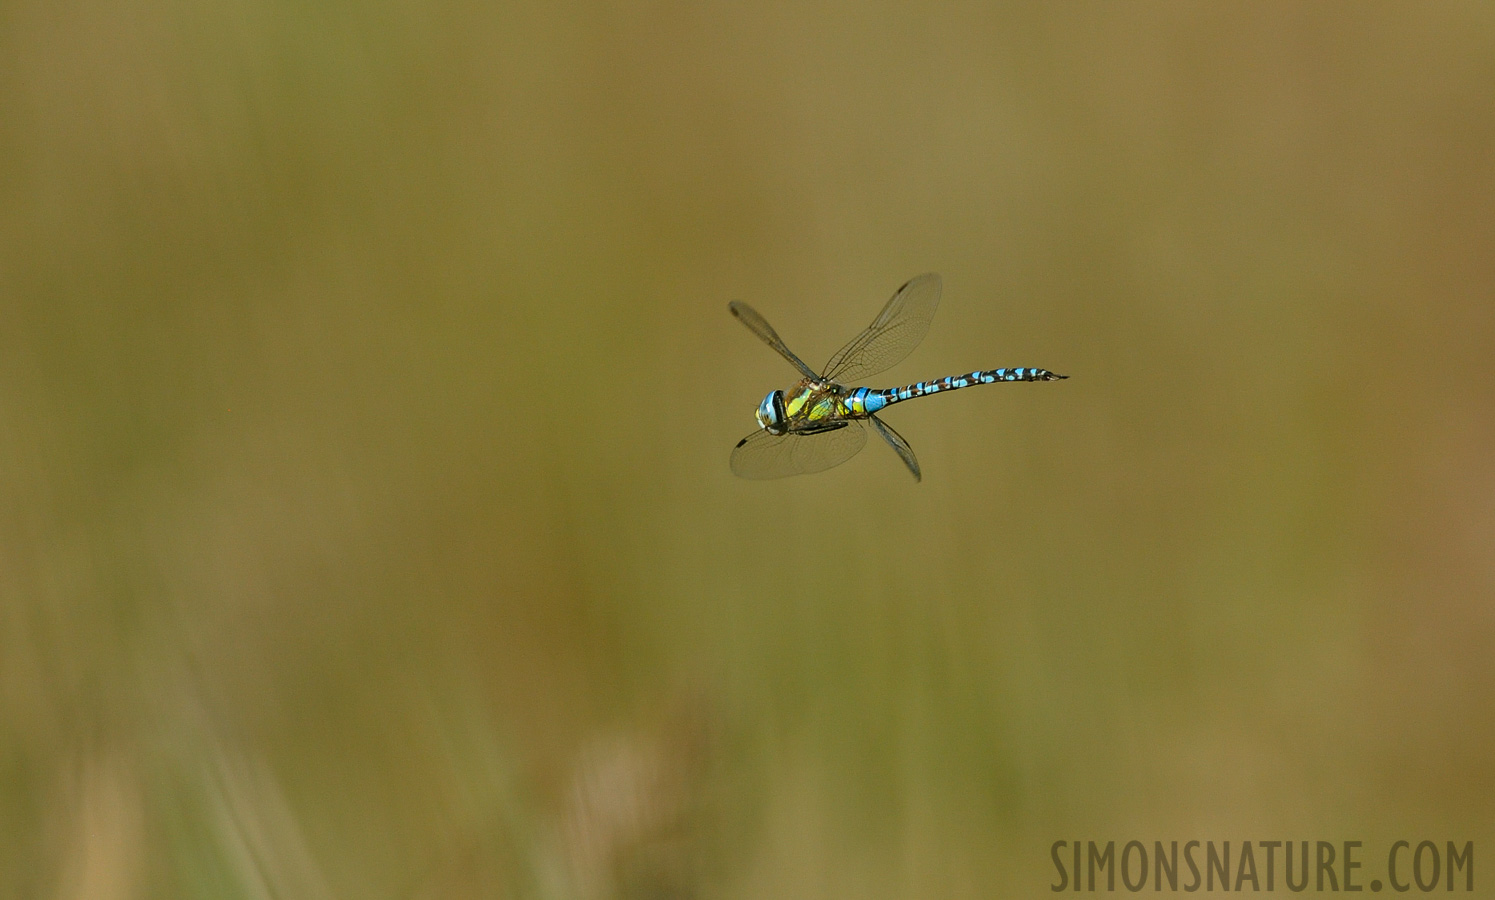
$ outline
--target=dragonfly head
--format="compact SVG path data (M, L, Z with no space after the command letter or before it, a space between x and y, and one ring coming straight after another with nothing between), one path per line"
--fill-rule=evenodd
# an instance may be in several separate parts
M760 427L771 434L780 435L787 433L787 418L784 402L784 395L782 390L775 390L767 395L756 411L756 417Z

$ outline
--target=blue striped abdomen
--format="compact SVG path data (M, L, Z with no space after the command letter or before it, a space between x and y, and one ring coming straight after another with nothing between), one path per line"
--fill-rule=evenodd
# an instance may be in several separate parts
M855 390L849 395L847 404L854 414L872 414L891 404L930 394L982 384L1002 382L1061 380L1068 377L1038 368L1018 367L978 371L963 375L956 375L937 380L920 382L902 387L880 390L863 387Z

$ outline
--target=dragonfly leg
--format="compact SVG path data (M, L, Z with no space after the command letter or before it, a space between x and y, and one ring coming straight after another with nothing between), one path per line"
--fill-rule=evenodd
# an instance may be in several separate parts
M800 436L806 436L819 434L847 427L851 423L844 421L839 421L813 425L803 428L793 429L792 434Z

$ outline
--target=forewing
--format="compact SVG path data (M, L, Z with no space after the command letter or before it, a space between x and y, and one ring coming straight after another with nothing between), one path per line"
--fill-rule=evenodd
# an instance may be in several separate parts
M928 273L910 280L897 291L871 325L834 355L828 363L824 375L825 379L845 384L855 384L900 362L919 344L926 334L939 302L942 283L939 274Z
M847 420L846 427L810 435L774 435L762 430L755 431L738 443L731 455L731 469L737 475L748 479L763 480L822 471L847 461L865 446L867 432L861 420Z
M778 352L800 371L806 378L815 379L819 378L809 367L792 352L762 316L748 304L738 301L732 301L729 305L730 312L767 344Z
M909 444L893 428L882 421L876 415L868 417L881 437L891 446L911 472L916 481L921 481L921 472L915 456Z

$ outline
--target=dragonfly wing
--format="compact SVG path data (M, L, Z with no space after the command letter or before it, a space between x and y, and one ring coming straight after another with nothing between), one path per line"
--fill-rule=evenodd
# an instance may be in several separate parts
M826 366L824 377L828 380L846 384L853 384L890 367L904 359L919 343L927 332L938 305L942 283L939 274L928 273L910 280L897 291L870 326L834 355Z
M778 352L800 371L805 377L818 380L818 376L801 360L792 352L762 316L748 304L738 301L732 301L729 305L730 312L763 341Z
M847 420L846 426L810 435L796 434L774 435L762 430L755 431L739 442L732 452L730 463L734 474L748 479L763 480L822 471L847 461L865 446L867 432L861 420Z
M921 481L921 471L916 458L909 444L893 428L882 421L876 415L868 417L879 434L892 448L899 456L911 472L916 481Z

